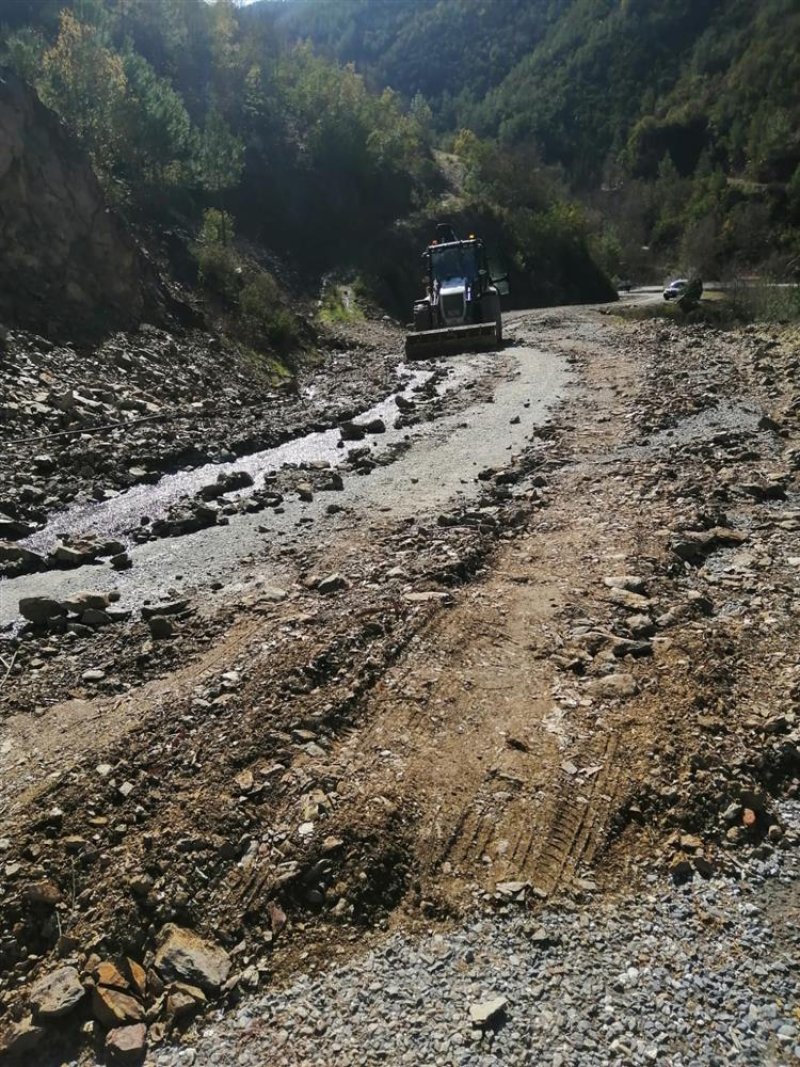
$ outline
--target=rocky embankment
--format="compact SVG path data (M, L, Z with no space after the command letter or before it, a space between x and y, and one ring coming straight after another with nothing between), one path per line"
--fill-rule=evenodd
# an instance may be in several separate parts
M114 328L132 328L145 318L163 315L163 292L154 271L137 246L122 219L109 208L89 160L61 120L40 102L35 92L8 69L0 67L0 204L0 240L4 252L0 264L0 321L26 327L51 336L81 337L101 335Z

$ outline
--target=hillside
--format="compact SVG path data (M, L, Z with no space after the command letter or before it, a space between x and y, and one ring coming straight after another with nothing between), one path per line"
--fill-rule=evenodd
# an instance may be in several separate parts
M520 305L611 299L614 290L591 258L584 219L566 209L564 193L555 183L538 191L535 200L509 198L502 188L490 196L476 159L470 188L453 189L438 170L430 114L391 90L377 87L334 56L318 55L307 42L290 40L274 19L277 9L251 10L225 0L210 5L197 0L21 4L0 1L0 62L33 87L44 105L56 113L85 152L110 206L133 228L165 275L175 278L210 318L260 352L286 354L303 335L291 304L314 301L327 274L358 282L364 296L404 319L419 288L418 257L442 211L465 227L478 225L495 236L497 267L513 274L515 301ZM537 238L544 228L554 236L546 249Z
M662 260L679 259L707 270L768 261L779 271L800 256L797 228L800 215L800 11L791 0L710 0L702 5L683 0L666 5L646 0L565 0L534 3L434 0L423 4L366 0L320 5L307 0L289 0L283 5L255 5L292 37L309 37L327 54L354 62L374 86L386 85L430 108L434 126L442 135L466 127L506 148L528 146L542 166L559 167L569 184L599 216L596 222L607 266L647 270L647 258L634 254L645 244Z

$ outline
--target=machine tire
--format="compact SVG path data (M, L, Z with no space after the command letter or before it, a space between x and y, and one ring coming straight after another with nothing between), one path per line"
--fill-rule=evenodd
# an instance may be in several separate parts
M502 318L499 313L495 320L495 340L498 347L502 344L503 338Z

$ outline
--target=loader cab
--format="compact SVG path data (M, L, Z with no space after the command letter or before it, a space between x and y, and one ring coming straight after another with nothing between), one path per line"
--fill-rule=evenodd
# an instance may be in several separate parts
M430 259L430 271L432 281L441 285L446 285L453 280L461 280L472 281L478 276L478 263L477 250L475 242L459 242L451 244L431 246L429 251Z
M431 291L461 283L466 283L481 292L488 282L489 275L485 249L482 241L475 238L461 241L433 242L423 255L427 260Z

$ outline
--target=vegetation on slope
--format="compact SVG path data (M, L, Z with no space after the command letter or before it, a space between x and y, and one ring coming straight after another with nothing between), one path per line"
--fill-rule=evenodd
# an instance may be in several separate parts
M766 265L781 273L800 264L800 11L792 0L708 0L700 5L692 0L548 0L490 3L485 0L351 0L319 5L310 0L289 0L284 5L255 5L265 16L276 17L290 36L310 36L327 54L355 62L375 86L388 84L430 112L434 128L441 134L468 127L491 146L524 148L540 168L559 168L567 184L589 206L597 250L609 270L644 276L670 264L714 274L732 266Z
M407 294L380 282L394 269L388 250L403 220L418 220L427 240L444 185L432 151L435 134L431 111L420 99L408 101L390 88L373 89L353 67L316 53L308 41L289 42L273 18L224 0L211 4L193 0L75 0L71 3L0 0L0 59L33 84L42 99L62 117L85 146L112 201L134 221L164 231L204 229L193 245L199 269L177 256L183 279L213 291L218 306L253 322L242 306L241 286L256 284L265 295L272 291L250 256L242 283L242 258L225 232L218 243L210 242L208 220L231 218L239 236L292 263L298 276L309 281L334 268L365 273L391 309L407 315ZM511 267L519 272L519 299L557 300L609 297L610 287L590 261L584 221L566 209L552 214L562 192L552 183L547 196L532 204L514 204L498 185L496 196L482 187L480 209L496 220ZM538 234L530 212L559 233L566 256L530 243ZM472 193L450 190L449 212L469 214ZM273 319L283 322L284 302L276 296ZM418 246L411 253L408 271L418 274ZM274 274L274 263L264 262L264 275Z

